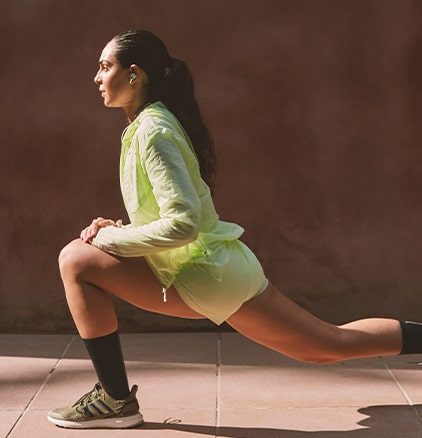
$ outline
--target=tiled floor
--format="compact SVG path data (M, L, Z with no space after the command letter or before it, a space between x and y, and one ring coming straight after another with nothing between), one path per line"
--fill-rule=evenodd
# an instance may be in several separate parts
M0 437L21 438L76 437L140 437L157 438L161 437L276 438L411 438L422 437L422 380L422 356L405 356L357 360L331 365L312 365L295 362L248 341L235 333L171 334L122 335L122 340L130 381L140 385L139 399L146 422L142 427L129 430L68 430L59 428L46 421L46 414L49 409L73 402L92 387L95 382L95 376L80 339L69 335L0 335Z

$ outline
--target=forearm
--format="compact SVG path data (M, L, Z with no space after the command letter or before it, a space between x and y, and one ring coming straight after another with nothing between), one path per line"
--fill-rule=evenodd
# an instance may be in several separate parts
M108 227L102 228L92 242L97 247L107 252L124 257L135 257L146 256L158 252L179 247L187 244L195 240L198 234L198 227L194 222L188 221L179 222L172 220L161 219L142 226L136 227Z

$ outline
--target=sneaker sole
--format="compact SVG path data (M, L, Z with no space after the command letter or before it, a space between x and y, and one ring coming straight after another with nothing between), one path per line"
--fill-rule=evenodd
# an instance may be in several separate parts
M130 428L141 425L144 421L141 413L132 416L112 418L107 418L80 422L64 420L55 418L49 415L47 417L48 421L60 427L66 428L77 429L103 428L116 429L121 429Z

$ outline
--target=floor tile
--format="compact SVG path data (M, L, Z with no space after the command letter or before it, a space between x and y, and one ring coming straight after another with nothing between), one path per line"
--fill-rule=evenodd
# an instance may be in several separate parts
M27 335L0 335L0 386L2 394L7 394L7 397L0 397L0 411L7 410L24 409L31 400L56 364L59 358L64 351L71 338L70 336L61 336L49 335L45 336Z
M422 426L414 410L409 406L371 406L358 409L347 407L326 408L328 407L254 410L224 410L221 416L218 437L267 438L367 438L419 438L422 433Z
M383 362L390 372L411 404L422 404L422 355L405 355L401 356L395 356L382 358Z
M78 336L0 336L0 388L5 396L0 401L0 437L16 438L83 437L117 437L180 438L184 437L265 438L414 438L422 436L422 390L420 380L422 356L400 356L349 361L331 365L316 365L299 363L258 345L235 333L199 333L141 334L121 335L130 382L139 384L139 399L146 422L142 427L131 430L68 430L59 428L46 421L46 415L49 409L71 403L92 388L97 378L82 341Z
M59 358L62 354L69 343L73 338L73 335L36 335L26 334L22 335L10 334L0 334L0 357L14 357L37 358Z
M107 430L103 429L95 430L76 430L59 428L46 420L45 411L31 410L23 418L8 438L79 438L98 438L96 437L114 438L118 437L125 438L160 438L205 437L201 432L196 433L194 429L199 427L194 423L195 416L185 415L187 423L183 424L178 424L175 419L168 419L167 423L157 415L151 414L152 419L141 426L136 428L123 430ZM211 426L200 426L199 430L208 430L214 433L210 436L215 437L215 427ZM191 420L193 424L189 424ZM171 421L175 422L172 425Z
M162 335L122 335L122 347L127 359L126 364L130 382L139 384L138 399L147 424L143 430L150 426L151 436L164 436L159 433L165 433L171 436L178 432L172 429L164 431L163 426L168 421L181 421L185 424L215 424L216 388L216 335L203 334L189 337L172 334ZM75 401L95 384L95 374L81 340L76 338L31 407L31 411L42 411L45 416L49 409L66 405Z
M0 412L0 437L6 437L8 432L10 431L13 426L20 417L23 411L19 410L13 410L1 409Z
M378 404L406 404L406 399L389 372L378 358L348 361L330 365L320 365L300 363L264 348L234 334L222 334L221 339L220 402L222 411L235 405L246 408L253 405L260 409L292 407L359 406L363 403Z

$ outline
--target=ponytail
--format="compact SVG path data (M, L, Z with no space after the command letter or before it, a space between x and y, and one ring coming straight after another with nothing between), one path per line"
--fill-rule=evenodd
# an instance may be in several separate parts
M187 64L179 59L172 58L164 79L157 91L157 100L161 100L167 107L177 118L187 133L194 147L199 163L202 177L212 189L217 166L213 140L211 134L202 119L199 106L195 98L194 91L194 83Z
M149 80L149 102L162 101L166 106L177 118L185 130L193 146L198 159L202 178L212 189L217 166L213 140L209 131L202 119L199 106L194 95L194 83L188 67L183 61L170 57L164 43L155 35L147 31L129 31L116 36L112 39L116 44L116 58L125 69L134 63L145 71Z

